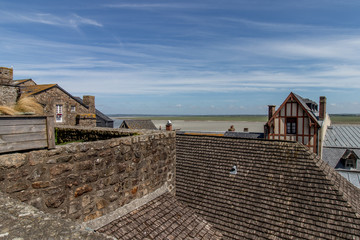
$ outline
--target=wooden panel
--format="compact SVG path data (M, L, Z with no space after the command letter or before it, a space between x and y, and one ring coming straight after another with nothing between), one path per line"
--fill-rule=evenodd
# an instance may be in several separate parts
M25 125L43 125L46 123L46 119L44 118L32 118L26 117L16 118L12 117L12 118L7 117L6 119L1 118L0 123L0 127L2 126L6 126Z
M25 125L7 126L2 126L0 123L0 135L5 134L17 134L26 132L30 133L37 132L43 132L47 129L46 128L45 124L41 125Z
M295 117L297 116L297 103L293 103L292 106L292 116Z
M298 118L297 127L297 132L298 134L302 134L303 130L303 118Z
M285 118L281 118L280 124L279 129L280 127L280 134L285 134L285 130L284 132L285 126Z
M302 108L300 106L298 109L298 116L301 116L299 117L304 116L304 112Z
M39 140L37 141L24 142L12 143L6 143L0 144L0 153L10 152L23 150L32 149L43 148L47 147L47 142L43 140Z
M55 146L53 118L52 119L52 124L48 121L46 116L18 116L14 117L4 116L0 116L0 153L13 152L22 150L26 150L44 148L54 148Z
M48 116L46 119L46 125L47 139L48 149L52 149L55 148L55 141L54 124L55 126L54 116Z
M280 120L276 119L274 121L275 125L274 123L274 134L279 134L279 121Z
M291 103L287 103L286 106L286 116L291 116Z
M47 139L46 134L45 132L40 132L36 133L28 133L18 134L4 135L0 135L0 144L5 143L20 142L24 142L36 140L45 140Z
M280 112L280 116L285 116L285 109L283 107Z

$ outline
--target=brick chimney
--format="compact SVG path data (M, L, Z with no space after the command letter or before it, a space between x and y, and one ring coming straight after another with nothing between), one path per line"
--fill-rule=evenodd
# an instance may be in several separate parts
M319 111L319 120L324 120L326 115L326 97L324 96L320 96L319 106L320 104Z
M273 105L268 105L268 120L273 116L275 112L275 107L277 106Z
M169 119L166 125L166 131L172 131L172 123Z
M89 108L89 113L91 113L95 114L95 96L90 96L86 95L88 96L83 96L83 100L84 104L88 106Z
M0 67L0 85L10 85L12 84L13 76L13 70L12 68Z

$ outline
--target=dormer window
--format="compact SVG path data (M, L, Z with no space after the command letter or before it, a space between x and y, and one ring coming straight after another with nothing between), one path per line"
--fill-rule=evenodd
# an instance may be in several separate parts
M354 159L346 159L345 162L345 168L348 169L356 169L356 160Z
M357 161L359 158L354 151L355 150L347 149L341 158L339 162L336 167L337 168L352 169L356 169L357 167Z
M287 118L286 121L286 133L289 134L296 134L297 126L297 119L295 118Z

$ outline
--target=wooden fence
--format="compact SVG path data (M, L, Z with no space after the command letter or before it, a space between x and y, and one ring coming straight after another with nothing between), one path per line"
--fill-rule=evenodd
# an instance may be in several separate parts
M23 116L0 116L0 153L14 152L16 151L46 148L50 149L55 148L54 123L54 116L33 116L25 115Z

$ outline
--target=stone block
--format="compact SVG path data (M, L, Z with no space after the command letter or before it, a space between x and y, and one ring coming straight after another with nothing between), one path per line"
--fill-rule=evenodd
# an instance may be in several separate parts
M24 182L16 182L15 184L11 185L10 186L6 188L6 192L9 193L20 192L18 191L26 190L29 186Z
M46 188L50 186L50 182L48 181L36 181L38 182L33 182L32 185L33 188L36 189L42 188Z
M99 210L107 207L108 205L107 201L106 201L103 199L102 199L98 201L97 200L96 205L97 209Z
M50 175L54 177L55 176L59 175L65 172L71 171L73 166L71 164L67 163L65 164L60 164L55 166L51 168L50 169Z
M88 160L88 161L79 162L76 164L76 168L78 171L87 170L92 170L94 166L94 165L93 161Z
M64 201L66 197L66 195L64 194L61 194L57 195L51 196L47 198L46 197L45 204L46 206L50 208L58 208Z
M83 186L76 189L74 195L76 197L78 197L84 194L93 190L93 189L89 184L88 186L87 184Z
M18 154L12 154L0 155L0 168L18 168L22 166L26 163L26 155L24 154L20 154L16 153Z
M102 214L100 211L97 211L94 213L86 216L83 221L85 222L88 221L95 219L103 215Z

